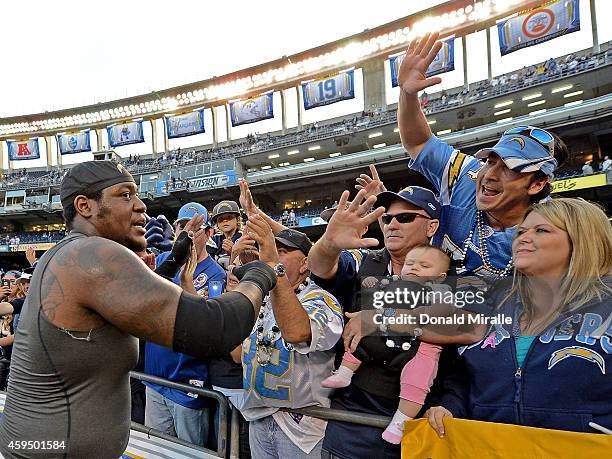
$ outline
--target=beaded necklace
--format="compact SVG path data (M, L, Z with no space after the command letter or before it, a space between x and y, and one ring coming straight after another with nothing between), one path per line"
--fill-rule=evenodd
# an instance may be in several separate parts
M275 342L282 336L279 328L276 324L271 327L270 331L264 334L264 324L263 324L266 313L270 312L271 305L269 296L268 300L262 305L262 309L259 314L255 325L256 335L256 351L257 361L260 366L266 366L271 364L273 352L275 348ZM305 289L309 282L309 278L307 278L295 289L295 293L298 294ZM283 345L288 351L292 351L294 348L292 344L285 342L283 339Z
M478 247L471 249L480 256L484 264L485 269L495 275L497 280L498 279L505 277L512 271L513 265L512 257L511 256L505 268L501 269L494 268L490 262L488 249L485 234L483 212L479 210L476 213L476 218L475 223L470 230L468 237L464 241L463 248L459 262L461 263L458 269L458 273L466 271L466 264L467 252L470 247L470 244L474 235L474 229L476 228L478 239Z

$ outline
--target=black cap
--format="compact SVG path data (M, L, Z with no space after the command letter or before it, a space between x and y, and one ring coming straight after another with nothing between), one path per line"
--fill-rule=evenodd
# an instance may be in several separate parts
M119 183L130 182L135 182L131 174L120 164L107 160L102 161L89 161L77 164L69 170L62 181L60 193L60 198L63 208L72 203L75 197L80 194L91 194Z
M298 249L302 251L307 257L313 244L307 236L303 233L295 230L290 229L286 229L276 234L275 238L277 242L285 246Z

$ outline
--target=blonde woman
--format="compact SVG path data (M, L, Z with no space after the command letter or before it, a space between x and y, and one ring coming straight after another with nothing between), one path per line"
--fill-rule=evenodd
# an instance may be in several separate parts
M512 248L515 271L510 289L500 289L492 295L493 314L501 314L512 319L512 324L493 326L478 343L460 349L461 364L457 374L447 382L448 391L443 398L440 406L431 408L426 414L432 427L443 437L444 431L443 418L452 416L485 421L582 432L596 432L602 428L612 429L612 379L609 373L612 367L612 231L606 214L596 205L580 199L562 198L532 206L517 229Z

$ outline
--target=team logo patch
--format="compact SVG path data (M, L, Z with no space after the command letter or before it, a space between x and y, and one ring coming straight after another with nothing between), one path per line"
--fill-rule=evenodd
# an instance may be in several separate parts
M523 138L517 137L512 137L505 142L509 143L515 141L519 143L520 147L520 150L523 150L525 146L525 141Z
M556 364L570 357L575 357L583 359L596 364L605 376L605 361L601 355L595 351L581 346L570 346L558 350L552 353L549 360L548 369L552 369Z
M193 281L194 287L197 290L201 289L204 287L208 280L208 276L204 273L200 273Z

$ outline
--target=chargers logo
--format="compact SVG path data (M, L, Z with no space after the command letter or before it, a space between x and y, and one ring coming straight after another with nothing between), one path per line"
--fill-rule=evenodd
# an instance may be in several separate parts
M512 137L505 142L509 143L515 141L519 143L520 147L520 150L523 150L525 146L525 141L523 138L517 137Z
M208 276L204 273L200 273L193 281L194 287L197 291L205 287L206 284L208 280Z
M599 353L587 348L579 346L570 346L553 352L549 360L548 369L552 369L556 364L570 357L576 357L595 363L600 369L605 376L605 361Z

